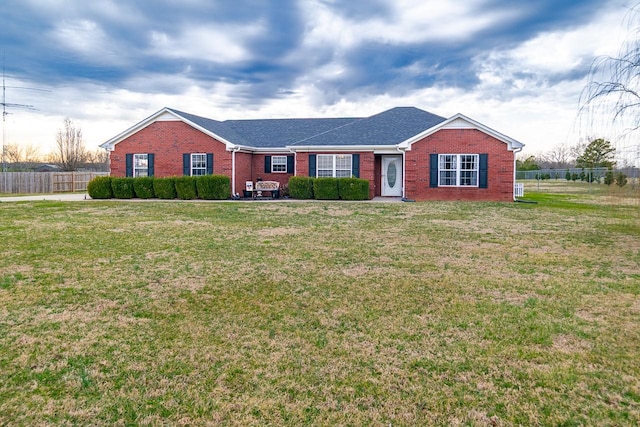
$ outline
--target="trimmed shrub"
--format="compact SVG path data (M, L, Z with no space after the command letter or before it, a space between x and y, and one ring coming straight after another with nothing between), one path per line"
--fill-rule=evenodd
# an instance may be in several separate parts
M616 183L619 187L624 187L627 183L628 182L627 175L622 172L618 172L615 177Z
M294 176L289 179L288 186L290 197L296 199L314 199L314 193L313 191L314 187L313 183L315 179L311 177L298 176Z
M109 176L100 176L94 178L89 182L87 186L87 190L89 195L92 199L108 199L113 198L113 191L111 186L111 182L112 178Z
M175 178L175 186L177 198L184 200L189 200L197 198L196 177L190 176L183 176Z
M615 180L613 171L609 170L608 170L605 175L604 180L604 184L610 186Z
M369 181L364 179L352 178L337 178L339 198L343 200L367 200L369 197Z
M321 200L339 200L338 182L338 178L332 178L324 177L322 178L316 178L314 181L314 195L316 199Z
M134 179L129 177L125 178L121 177L112 177L111 184L114 197L120 199L130 199L134 197L134 184L133 186Z
M162 178L153 178L153 186L154 192L157 197L161 199L176 199L175 177L164 177Z
M134 190L136 197L143 199L155 198L155 195L153 185L154 177L136 177L133 181Z
M198 197L202 199L213 200L224 200L230 198L231 194L231 183L229 177L222 175L204 175L196 178L196 188Z

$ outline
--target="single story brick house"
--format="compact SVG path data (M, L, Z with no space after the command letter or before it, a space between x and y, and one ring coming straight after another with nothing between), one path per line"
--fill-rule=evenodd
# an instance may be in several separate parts
M397 197L418 200L471 200L510 201L514 199L515 168L515 154L522 149L523 144L461 114L446 118L412 107L397 107L369 117L294 119L231 120L219 121L167 108L162 109L101 145L110 152L111 176L164 176L222 174L230 177L233 193L242 193L246 181L271 180L286 184L291 176L334 177L358 177L370 181L370 196Z

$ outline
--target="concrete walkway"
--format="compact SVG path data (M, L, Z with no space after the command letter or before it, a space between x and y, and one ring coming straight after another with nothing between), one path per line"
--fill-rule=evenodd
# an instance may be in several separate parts
M21 196L7 196L9 197L0 196L0 203L7 202L36 201L77 201L92 200L87 193L66 193L62 194L45 194ZM376 197L372 200L367 202L402 202L401 198L397 197ZM316 200L275 199L277 200L266 199L262 200L256 200L255 202L262 202L266 201L271 202L285 202L300 201L307 202ZM109 199L113 201L144 201L141 199ZM148 201L161 201L165 202L169 200L153 199L148 199ZM209 202L206 200L196 199L191 201ZM253 202L252 200L246 200L246 202Z
M91 199L87 193L64 193L62 194L37 194L25 196L12 196L6 197L0 196L0 203L5 202L33 201L76 201L89 200Z

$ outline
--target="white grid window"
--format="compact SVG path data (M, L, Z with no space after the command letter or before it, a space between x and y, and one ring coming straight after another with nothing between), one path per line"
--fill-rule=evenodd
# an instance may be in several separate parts
M144 177L148 176L148 154L133 154L133 177Z
M439 157L439 186L478 186L478 173L479 155L475 154L441 154Z
M464 186L478 186L478 155L459 155L460 169L460 180L459 185Z
M317 177L334 177L334 155L317 155Z
M352 177L352 154L330 154L332 155L319 154L317 157L317 177Z
M271 161L272 162L271 167L271 171L275 173L286 173L287 171L287 156L272 156Z
M191 175L193 176L206 175L207 166L206 157L206 153L191 153Z

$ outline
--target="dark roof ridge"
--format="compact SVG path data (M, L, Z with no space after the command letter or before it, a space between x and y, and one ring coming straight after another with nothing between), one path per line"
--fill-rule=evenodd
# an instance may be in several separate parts
M353 121L334 128L329 129L323 132L307 137L297 141L293 142L292 145L296 145L305 141L325 134L331 132L338 130L351 125L362 120L366 120L368 118L360 118Z
M239 119L228 119L221 122L221 123L234 122L264 121L297 121L320 120L358 120L364 117L292 117L290 118L277 118Z

